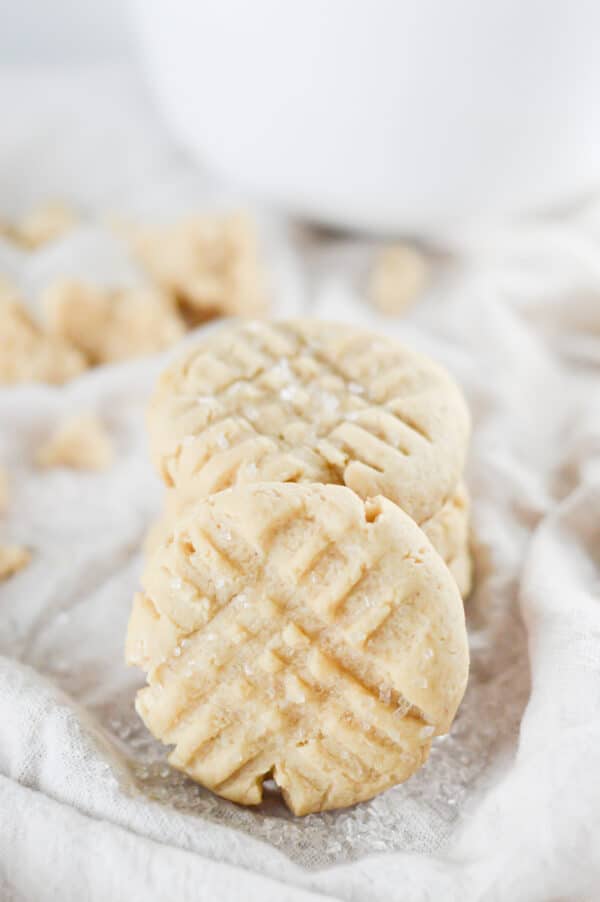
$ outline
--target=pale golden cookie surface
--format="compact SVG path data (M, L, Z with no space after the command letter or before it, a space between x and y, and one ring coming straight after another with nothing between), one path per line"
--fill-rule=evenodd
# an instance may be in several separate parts
M422 523L421 527L435 548L456 577L459 590L464 598L468 594L471 582L469 544L469 496L465 484L461 482L455 493L437 513ZM193 481L185 486L168 489L166 493L164 511L161 517L149 530L145 543L145 553L149 556L164 539L170 530L190 506L196 503L202 496L195 491L196 487Z
M129 238L136 256L158 284L173 297L193 322L201 322L216 315L235 315L258 316L266 312L269 302L268 281L262 263L257 232L251 219L243 214L232 214L223 216L193 216L173 223L129 229Z
M258 484L236 487L200 501L182 516L149 559L143 581L144 593L136 597L128 633L127 658L147 670L149 685L138 694L137 709L153 734L174 747L170 763L221 795L247 805L261 801L263 779L272 774L292 811L299 814L353 804L406 779L426 760L432 736L448 730L464 691L469 664L462 601L449 571L417 525L396 506L382 497L365 502L343 486Z
M40 381L61 384L80 374L87 366L85 359L79 351L61 339L47 334L35 323L23 305L16 298L0 297L0 385Z
M467 545L446 562L448 568L456 583L463 600L466 600L470 594L473 587L473 561L470 549Z
M396 502L419 523L436 513L455 491L464 465L470 420L463 396L446 372L428 359L390 340L350 326L308 320L273 323L235 323L212 333L164 372L149 408L148 421L153 459L167 485L183 485L193 479L200 495L207 495L239 482L258 481L344 483L364 498L380 494Z
M395 316L403 314L417 299L424 291L428 278L428 268L425 256L414 246L397 242L381 249L375 260L369 277L368 296L371 304L385 314Z
M0 544L0 582L14 575L27 566L31 559L31 553L25 546L13 544L8 545Z
M72 417L60 423L55 430L38 449L35 458L38 466L47 468L56 467L66 467L83 470L104 470L110 466L114 458L114 449L112 440L103 422L90 412Z
M44 292L42 300L49 332L79 350L91 365L120 361L159 351L178 341L184 333L184 325L170 297L157 290L141 286L116 289L99 288L73 279L61 279L50 285Z
M460 482L455 493L435 515L420 524L421 528L445 562L454 576L463 599L469 595L472 584L472 563L470 549L470 498L465 482Z

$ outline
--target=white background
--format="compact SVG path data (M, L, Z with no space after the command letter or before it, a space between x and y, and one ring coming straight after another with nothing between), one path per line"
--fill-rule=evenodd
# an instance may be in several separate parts
M80 60L121 59L131 55L131 33L128 20L129 6L126 0L100 0L96 3L88 0L0 0L0 63L15 62L60 62L66 59Z

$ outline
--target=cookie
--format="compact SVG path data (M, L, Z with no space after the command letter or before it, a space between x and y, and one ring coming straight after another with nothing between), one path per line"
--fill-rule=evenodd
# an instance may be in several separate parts
M241 214L221 216L192 216L173 223L135 228L129 231L129 238L135 255L158 285L172 296L192 323L204 321L218 315L237 315L256 316L265 312L269 304L269 296L266 274L261 261L256 230L250 218Z
M61 279L48 287L43 294L42 301L49 332L79 349L91 365L120 361L163 350L179 340L185 332L185 326L171 298L158 290L140 286L117 289L100 288L72 279Z
M80 374L87 366L87 362L80 352L62 339L46 334L32 319L24 307L18 300L3 296L0 300L0 385L33 382L63 383Z
M30 211L18 222L13 226L12 233L15 241L28 249L35 250L50 242L57 240L73 229L77 223L77 215L74 210L63 203L57 201L53 201L44 204Z
M0 582L9 578L17 573L28 565L31 559L31 553L27 548L21 545L11 544L10 545L0 544Z
M59 202L50 202L31 210L19 220L11 222L0 222L0 238L4 237L28 250L35 250L48 243L60 238L76 225L77 217L73 210Z
M473 584L473 562L470 550L467 544L463 549L459 550L455 555L445 562L456 583L463 600L467 599L471 591Z
M468 528L469 520L469 501L467 487L461 482L452 498L432 517L420 525L435 548L456 576L460 592L465 597L470 589L469 544ZM164 540L173 526L189 507L201 499L196 493L193 482L178 489L173 488L167 490L163 515L149 530L145 543L145 552L148 556Z
M112 440L104 424L94 414L83 414L66 420L58 425L55 431L38 450L36 456L37 465L44 468L61 467L83 470L106 470L114 461L114 449Z
M455 493L435 515L422 523L421 527L454 576L463 599L469 595L472 583L472 564L470 550L469 524L470 520L470 500L468 491L464 482L460 482Z
M193 480L201 496L247 481L314 482L348 485L363 499L381 494L398 504L419 523L434 515L453 494L463 471L469 431L469 416L462 394L446 372L433 362L393 341L351 326L309 320L273 323L235 323L212 333L163 373L149 408L148 422L153 460L167 485L180 486Z
M381 249L374 263L369 277L368 298L372 305L386 315L395 316L403 314L417 299L424 292L428 279L428 268L425 256L415 247L407 244L397 243Z
M394 504L381 496L365 502L345 486L259 483L239 486L201 500L181 516L147 563L142 592L136 599L127 637L127 661L145 668L149 685L138 694L136 708L153 735L172 746L171 764L222 796L244 804L258 804L262 799L264 779L273 777L292 812L299 814L352 805L410 777L427 759L432 737L448 731L464 692L468 669L468 651L462 602L448 569L418 526Z

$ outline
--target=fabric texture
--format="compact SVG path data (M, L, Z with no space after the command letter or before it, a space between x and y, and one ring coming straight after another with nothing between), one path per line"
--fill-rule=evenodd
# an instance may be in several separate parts
M123 643L132 594L138 585L143 535L159 508L162 489L149 464L143 423L144 405L167 355L93 370L65 387L25 386L0 390L0 461L10 475L10 505L0 520L0 540L23 543L32 549L32 564L0 588L0 896L4 900L272 900L340 899L355 902L443 900L593 900L600 889L600 300L600 204L590 202L561 217L480 228L453 237L454 253L435 256L432 287L404 319L388 319L371 312L363 289L373 244L299 229L263 210L257 211L279 316L301 313L358 323L396 336L445 363L466 391L475 425L467 478L472 498L476 590L466 605L472 661L468 691L450 736L436 741L428 765L407 783L353 809L295 819L273 795L257 810L243 810L210 794L168 769L165 750L151 739L134 712L132 698L143 677L123 665ZM32 254L0 242L0 272L13 279L31 302L52 276L81 275L111 283L136 278L135 269L103 220L109 214L143 218L246 203L190 164L170 142L135 72L113 68L69 73L0 70L0 96L5 114L0 142L0 193L5 215L57 194L83 208L87 218L74 232ZM35 469L34 454L59 418L92 411L105 422L116 444L117 461L103 473Z

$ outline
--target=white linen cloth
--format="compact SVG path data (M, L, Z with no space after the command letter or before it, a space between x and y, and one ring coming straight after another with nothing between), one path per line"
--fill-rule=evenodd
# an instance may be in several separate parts
M406 784L351 810L293 819L273 797L258 810L243 810L195 786L165 766L165 750L151 740L133 711L133 695L143 678L123 664L123 640L132 594L138 585L143 534L159 507L161 490L148 462L143 425L143 406L165 357L100 368L60 389L41 385L0 389L0 461L11 474L11 505L0 521L0 540L26 543L34 552L29 568L0 586L0 899L7 900L271 900L341 899L356 902L407 900L593 900L600 894L600 208L592 203L560 219L514 224L460 236L455 254L437 257L436 278L426 297L404 318L390 321L371 313L361 287L371 245L297 230L272 214L259 212L279 316L297 312L358 322L396 335L444 361L464 387L474 416L474 436L467 477L472 492L476 590L467 604L472 660L468 690L450 737L435 742L429 764ZM123 249L101 224L104 213L149 217L222 204L222 192L172 147L133 71L112 69L67 73L0 70L0 206L9 214L52 195L71 199L89 213L89 222L51 246L25 254L0 241L0 272L12 277L31 300L52 275L88 274L109 281L136 277ZM34 452L59 418L80 411L97 411L117 442L118 460L106 473L36 470Z

